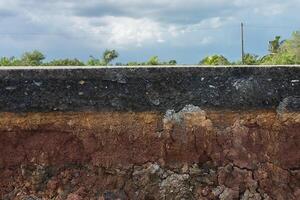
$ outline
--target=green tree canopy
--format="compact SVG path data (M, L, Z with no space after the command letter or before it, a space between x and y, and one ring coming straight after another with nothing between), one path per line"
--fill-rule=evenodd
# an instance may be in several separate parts
M282 36L276 36L274 40L270 41L269 42L269 49L268 49L271 54L278 53L281 43L280 41L281 37Z
M208 56L201 60L199 64L204 65L229 65L230 63L224 56L220 55L211 55L213 56Z
M86 65L83 62L75 58L76 59L63 59L53 60L45 64L45 65L52 66L81 66Z
M291 39L286 40L283 42L282 42L277 51L273 52L270 54L266 56L265 56L261 59L261 63L264 64L300 64L300 31L298 31L293 33Z
M40 51L35 50L31 52L26 52L22 55L21 60L21 64L25 66L38 66L43 64L43 59L44 61L45 57Z
M101 66L108 65L105 63L103 63L105 62L99 59L97 59L92 56L91 55L88 61L87 60L87 65L90 66Z
M168 64L171 65L176 65L177 63L177 61L175 60L170 60Z
M244 56L244 63L241 62L243 61L239 61L238 64L252 65L256 65L260 63L259 56L254 54L246 53Z
M159 65L160 64L159 61L158 56L152 56L147 63L149 65Z
M119 55L117 51L115 50L105 50L105 52L103 54L103 61L105 64L105 65L109 64L112 60L116 59Z

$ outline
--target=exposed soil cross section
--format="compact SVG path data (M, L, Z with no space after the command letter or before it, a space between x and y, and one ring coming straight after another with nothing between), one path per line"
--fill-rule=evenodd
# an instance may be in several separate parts
M24 69L0 71L1 110L0 117L0 199L15 199L19 200L40 199L96 199L225 199L298 199L300 195L300 88L300 68L295 67L251 68L187 68L95 69L50 69L32 70Z

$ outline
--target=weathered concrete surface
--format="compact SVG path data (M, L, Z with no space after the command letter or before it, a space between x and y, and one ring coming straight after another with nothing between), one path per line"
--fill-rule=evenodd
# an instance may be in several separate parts
M300 123L299 100L299 68L249 68L203 69L191 68L179 69L141 69L113 71L95 69L91 72L80 69L74 71L45 70L30 71L25 70L9 71L0 71L1 80L0 135L0 199L70 199L199 199L292 199L296 200L300 195ZM89 96L77 95L80 91L89 93L94 104L89 103ZM149 96L152 91L159 93L151 101ZM123 105L111 99L127 99ZM105 94L106 86L110 87L110 93ZM218 94L221 98L213 98L213 94ZM202 98L209 101L203 104ZM121 74L123 78L115 80ZM125 77L126 82L119 83ZM70 102L66 104L68 97Z

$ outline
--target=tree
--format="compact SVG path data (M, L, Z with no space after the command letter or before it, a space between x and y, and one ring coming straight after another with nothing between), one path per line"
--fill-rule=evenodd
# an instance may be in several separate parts
M32 51L34 52L26 52L22 55L21 60L21 64L25 66L38 66L43 64L43 60L45 59L45 56L40 52L36 50Z
M177 61L175 60L170 60L168 64L171 65L176 65L177 63Z
M292 34L292 38L290 40L286 40L282 46L281 51L281 53L289 54L291 56L289 57L294 57L294 64L300 64L300 31L297 31Z
M204 65L229 65L230 63L224 56L220 55L211 55L213 56L208 56L201 60L199 64Z
M116 59L119 55L117 51L115 50L105 50L105 52L103 54L103 63L104 61L105 65L108 65L112 60Z
M270 41L269 42L269 52L272 54L278 53L280 46L281 42L280 41L281 36L276 36L274 40Z
M87 65L90 66L104 66L108 64L106 62L105 64L102 60L94 58L93 56L90 56L89 60L87 61Z
M300 31L296 31L298 32L294 32L291 38L280 43L278 49L275 48L276 50L272 52L268 55L263 57L261 60L262 64L273 64L277 65L282 64L300 64ZM277 47L277 45L275 41L274 43L274 47ZM274 39L277 41L278 39L279 38Z
M292 53L288 51L280 51L280 52L276 54L272 54L264 56L261 60L261 64L272 65L288 65L299 64L300 62L297 63L296 58L296 56Z
M149 65L159 65L159 61L158 56L152 56L147 63Z
M249 65L255 65L260 63L260 62L257 55L252 54L248 53L247 52L244 56L244 64Z

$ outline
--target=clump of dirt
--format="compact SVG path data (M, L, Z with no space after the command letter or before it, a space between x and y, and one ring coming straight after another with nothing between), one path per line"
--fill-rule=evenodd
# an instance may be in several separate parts
M300 195L300 114L261 110L243 112L203 110L195 106L189 105L177 113L171 110L166 113L142 112L138 113L128 112L29 113L25 114L1 113L0 130L0 199L58 199L80 200L85 199L224 199L297 199Z

